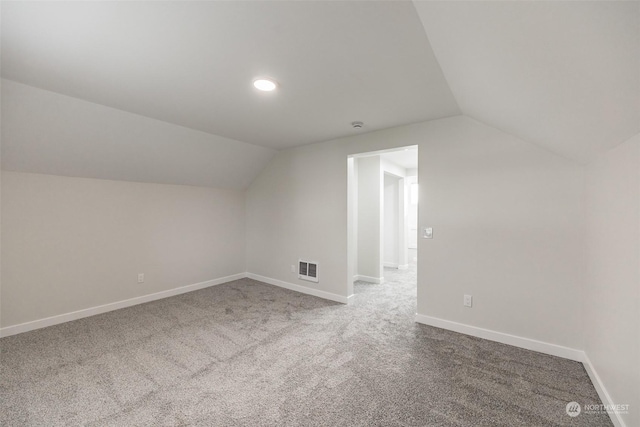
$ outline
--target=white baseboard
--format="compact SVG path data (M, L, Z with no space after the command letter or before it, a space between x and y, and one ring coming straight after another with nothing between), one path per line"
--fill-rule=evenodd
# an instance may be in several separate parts
M129 299L107 304L58 315L10 326L4 327L0 329L0 337L5 337L46 327L116 310L169 297L225 283L235 280L241 279L246 277L246 273L239 273L233 275L168 290Z
M246 277L269 284L302 293L333 301L344 304L348 304L349 297L344 296L320 290L304 286L286 282L252 273L246 273Z
M522 348L564 358L581 362L584 360L584 351L522 337L450 321L420 314L416 314L415 319L416 322L461 333Z
M401 270L405 270L409 268L409 264L400 264L388 262L384 262L383 265L383 267L388 268L393 268Z
M584 367L600 398L603 404L613 406L614 403L604 385L587 355L584 351L508 334L446 320L424 315L416 314L415 319L416 322L465 334L522 348L572 360L582 362ZM627 427L620 414L613 411L608 411L609 416L616 427Z
M354 277L354 282L358 280L367 282L371 283L380 284L384 281L384 277L377 277L379 278L369 276L361 275L357 275L355 276Z
M614 403L610 396L586 353L582 353L584 354L583 364L587 373L589 376L603 404L613 406ZM609 416L616 427L626 427L625 423L621 417L621 415L613 411L608 411Z

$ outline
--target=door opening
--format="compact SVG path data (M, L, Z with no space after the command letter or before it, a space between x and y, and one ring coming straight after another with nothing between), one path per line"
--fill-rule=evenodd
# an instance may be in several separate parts
M383 285L375 288L393 296L394 292L411 292L415 300L417 281L417 208L418 146L410 146L397 149L357 154L348 157L348 213L348 274L347 283L349 296L375 289L370 285Z

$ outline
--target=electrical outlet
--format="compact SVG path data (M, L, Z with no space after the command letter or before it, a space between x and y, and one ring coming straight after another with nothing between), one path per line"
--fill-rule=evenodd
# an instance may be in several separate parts
M143 283L144 281L144 273L139 273L138 276L138 283Z
M463 304L466 307L472 307L472 296L470 295L464 295Z
M296 266L292 264L290 268L290 269L292 273L296 273Z

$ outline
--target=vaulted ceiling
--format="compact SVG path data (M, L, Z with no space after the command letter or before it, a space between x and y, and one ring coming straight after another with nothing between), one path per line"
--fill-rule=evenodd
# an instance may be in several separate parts
M415 4L434 51L457 101L464 114L581 163L587 161L597 153L617 145L640 131L640 2L592 1L482 1L460 2L420 1Z
M276 149L331 139L353 132L351 121L364 121L366 131L459 114L459 110L430 47L419 19L411 2L313 2L275 1L259 2L228 1L108 2L10 2L2 4L2 77L26 84L206 132ZM277 93L257 93L251 84L254 78L269 75L281 85Z
M580 163L640 132L640 2L581 2L397 1L159 2L2 2L2 78L220 137L216 151L233 144L244 144L238 153L254 153L255 168L270 156L246 145L280 149L354 134L350 121L364 121L363 132L460 114L469 116ZM274 93L258 93L251 85L253 78L267 75L277 80L280 88Z

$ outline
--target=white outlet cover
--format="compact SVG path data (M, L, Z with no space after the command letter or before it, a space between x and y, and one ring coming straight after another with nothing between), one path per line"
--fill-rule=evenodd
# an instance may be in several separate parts
M423 227L423 232L422 234L423 238L428 239L433 239L433 228L431 227Z
M470 295L464 295L463 301L463 305L466 307L472 307L472 296Z

